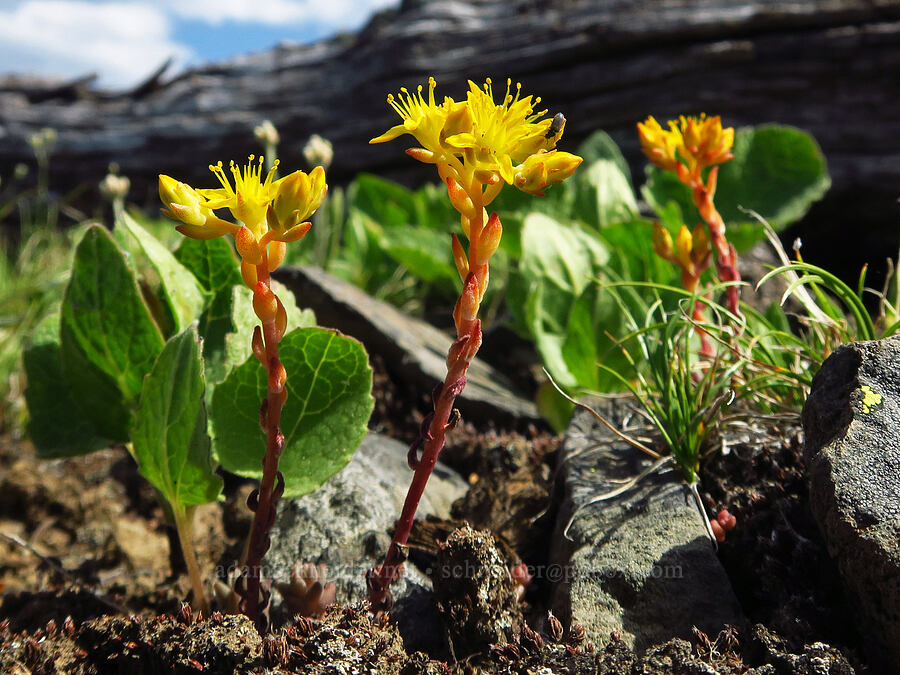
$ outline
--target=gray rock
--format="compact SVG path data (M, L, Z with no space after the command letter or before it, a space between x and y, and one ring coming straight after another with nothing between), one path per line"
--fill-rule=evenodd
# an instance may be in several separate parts
M690 637L693 625L713 636L726 625L742 623L742 613L726 575L707 536L705 525L688 487L676 469L644 478L628 491L612 499L578 510L590 497L606 493L620 485L614 481L632 478L653 463L651 459L611 434L588 413L578 409L570 425L559 456L559 485L564 490L547 572L559 578L553 597L553 611L562 619L582 624L589 640L604 644L614 629L637 652L673 637ZM627 399L587 401L621 430L631 403ZM574 512L566 539L563 532Z
M836 559L844 581L855 598L867 629L861 632L871 638L874 660L889 659L896 673L900 668L900 425L900 335L878 341L852 343L838 348L824 363L812 382L810 394L802 414L805 442L804 453L808 464L810 507L826 540L831 556Z
M358 288L317 268L303 267L288 267L277 272L277 278L295 292L302 307L313 309L319 322L356 338L365 344L368 350L382 355L388 365L396 364L402 368L402 374L425 393L430 393L436 384L443 381L446 374L446 355L454 337L420 320L408 317L389 304L374 299ZM534 404L514 393L506 377L477 358L470 365L466 387L456 404L467 420L493 420L498 423L519 427L531 422L540 423L541 418Z
M390 542L388 532L399 515L412 474L407 464L407 448L398 442L376 434L369 434L346 467L313 493L299 499L281 501L272 534L272 546L265 558L268 576L285 581L295 561L327 564L329 580L335 580L337 587L337 601L344 604L363 601L367 596L364 572L380 562ZM406 563L404 574L392 588L397 604L392 614L408 647L420 649L436 636L442 639L443 631L431 598L431 581L411 563ZM417 512L418 518L427 514L448 517L451 503L465 493L467 486L464 480L451 470L438 463L429 481Z

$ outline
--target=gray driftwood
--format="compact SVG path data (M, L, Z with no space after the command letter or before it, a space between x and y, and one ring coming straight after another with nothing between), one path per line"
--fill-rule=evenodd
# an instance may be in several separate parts
M251 128L267 117L282 131L281 155L286 166L302 166L301 147L312 132L333 140L337 152L331 179L340 181L364 169L415 181L432 178L432 172L409 161L395 144L369 147L366 141L397 121L384 95L436 75L442 93L461 96L467 78L512 76L568 117L568 146L598 127L608 130L622 145L635 168L642 166L634 125L649 113L662 118L699 111L723 115L729 124L740 125L775 121L807 128L822 143L835 183L820 218L852 224L853 240L867 237L888 252L884 237L897 242L897 201L900 169L900 0L404 0L399 9L378 14L363 31L310 45L288 45L166 78L164 68L130 92L111 94L92 89L90 77L62 83L0 79L0 175L8 175L15 163L31 160L26 138L38 128L51 125L60 133L52 183L60 188L100 179L114 160L133 182L132 200L149 204L159 171L204 183L211 178L205 167L211 161L239 158L258 150Z

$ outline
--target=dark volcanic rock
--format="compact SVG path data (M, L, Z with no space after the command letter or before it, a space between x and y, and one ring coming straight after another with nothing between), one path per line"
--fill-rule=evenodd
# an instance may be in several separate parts
M578 409L571 423L558 459L564 493L547 574L556 574L559 581L552 605L558 616L583 625L590 640L603 643L613 630L638 651L675 637L690 638L694 626L713 636L727 625L739 625L743 620L741 609L710 541L696 503L679 472L672 471L643 478L633 488L612 499L578 510L589 498L615 489L622 481L636 476L652 462L644 455L612 434L585 411ZM606 402L592 401L612 424L621 427L624 418L631 417L626 398ZM574 512L572 521L565 538L563 530Z
M446 376L446 354L454 338L423 321L407 316L392 306L369 296L358 288L319 269L308 267L289 267L279 271L276 276L293 291L302 305L313 310L320 324L335 328L360 340L368 350L383 356L387 368L393 368L398 376L412 383L424 392L429 392ZM528 422L541 423L541 419L534 404L516 394L502 374L476 357L469 368L466 387L455 403L466 420L493 421L499 426L524 427Z
M852 343L839 348L826 360L814 378L802 418L806 439L804 452L809 468L810 506L828 544L829 552L837 561L845 583L856 599L873 641L877 659L889 658L895 669L900 669L900 425L900 339L900 335L877 341Z

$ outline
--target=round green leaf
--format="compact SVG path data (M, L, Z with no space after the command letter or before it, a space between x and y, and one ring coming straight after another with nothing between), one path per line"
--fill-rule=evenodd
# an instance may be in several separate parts
M360 342L334 331L321 328L302 328L287 334L279 346L280 357L288 375L287 387L289 395L282 414L281 428L286 442L278 467L285 477L285 496L298 497L313 491L346 465L366 433L368 420L374 404L371 394L372 373L365 350ZM213 394L212 421L215 452L223 468L242 476L260 478L265 439L259 424L259 407L266 394L266 371L254 356L245 362L233 369Z

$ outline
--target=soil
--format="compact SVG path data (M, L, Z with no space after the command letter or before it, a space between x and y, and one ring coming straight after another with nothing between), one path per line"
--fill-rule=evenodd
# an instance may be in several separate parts
M676 638L637 655L615 633L601 646L588 642L580 625L564 626L544 609L549 589L534 581L509 590L485 574L482 588L474 579L447 583L438 578L448 565L497 557L513 568L520 563L543 564L554 513L550 502L555 456L560 440L545 429L479 429L464 421L456 427L442 458L469 479L470 491L453 506L452 520L419 522L411 540L411 559L431 569L450 640L439 654L407 654L395 626L357 607L333 606L320 618L294 617L261 638L246 617L218 614L198 620L185 602L190 592L178 549L153 492L123 448L113 448L80 458L38 461L30 444L6 434L0 437L0 673L92 675L110 673L539 673L828 673L832 675L868 672L859 635L834 566L809 512L799 434L791 425L772 429L759 441L739 443L707 460L702 471L703 496L711 513L726 507L738 520L718 552L750 622L710 637L698 632L686 639ZM195 526L199 560L208 578L234 561L250 521L243 512L249 483L228 476L225 501L199 508ZM376 406L371 427L404 441L411 441L430 402L401 384L375 357ZM475 529L465 536L456 528L465 522Z

